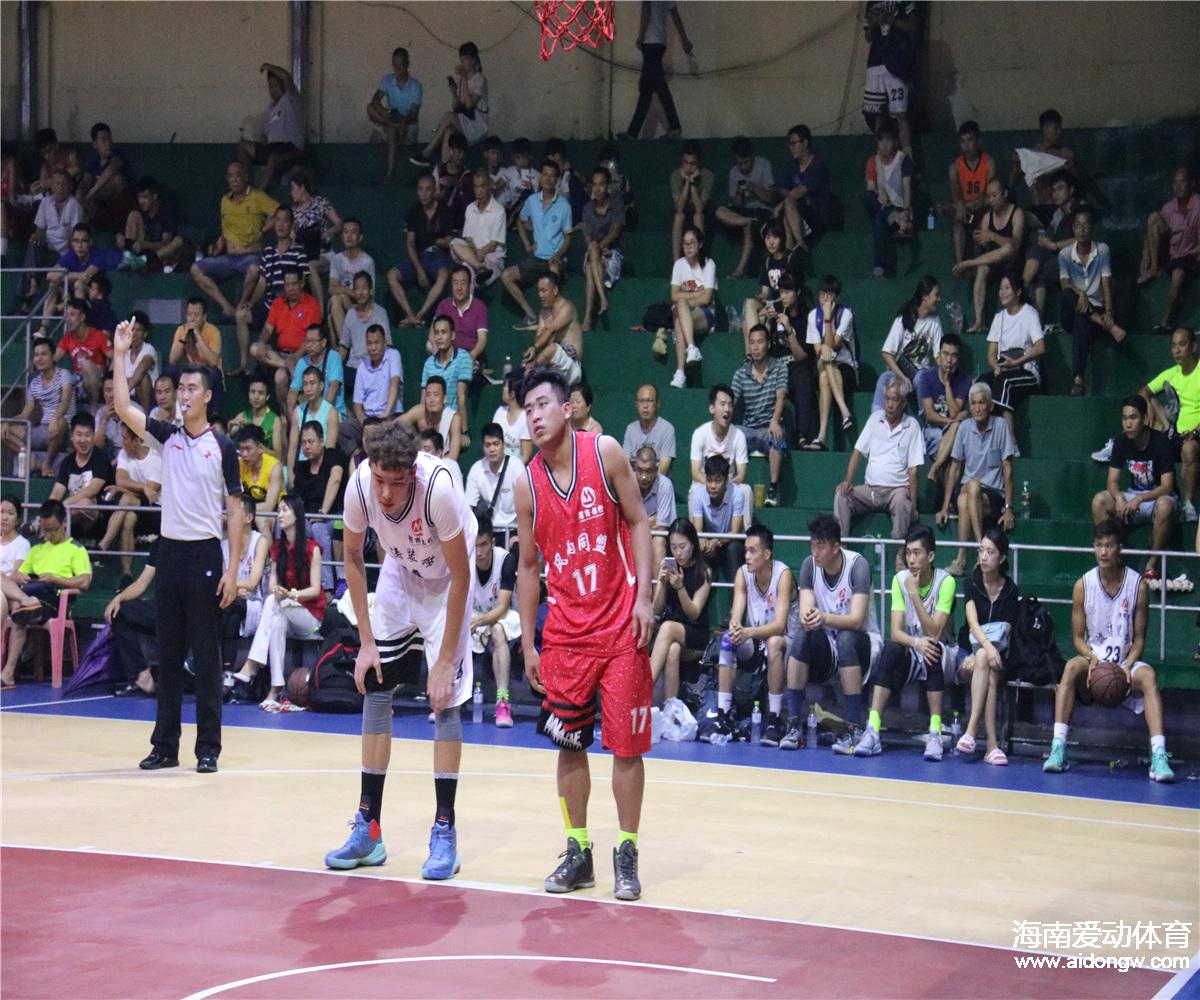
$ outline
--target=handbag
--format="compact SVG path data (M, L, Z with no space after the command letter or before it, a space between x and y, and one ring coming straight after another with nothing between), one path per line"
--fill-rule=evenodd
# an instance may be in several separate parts
M496 486L490 501L486 504L481 501L474 506L473 511L478 521L486 520L491 521L492 515L504 482L510 456L506 455L499 472Z
M1008 650L1011 625L1006 622L993 621L982 624L981 629L987 639L1001 655L1005 655ZM970 633L970 643L972 652L977 652L981 645L974 633Z

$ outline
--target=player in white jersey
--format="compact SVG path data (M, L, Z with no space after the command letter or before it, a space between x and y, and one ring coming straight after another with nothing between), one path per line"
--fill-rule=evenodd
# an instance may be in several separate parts
M925 736L924 759L936 762L942 760L941 710L945 686L957 668L957 645L950 640L950 621L956 590L955 578L934 566L936 545L932 529L925 524L916 524L906 533L904 556L907 568L897 573L893 579L891 596L891 633L871 674L874 685L867 725L853 751L859 757L873 756L883 752L880 738L881 716L894 692L915 681L925 681L930 718L929 728Z
M845 716L851 727L834 745L834 752L850 754L857 743L862 716L862 679L882 647L871 594L870 563L858 553L842 549L840 528L835 517L822 513L809 523L812 554L802 565L798 579L800 626L791 638L787 668L787 695L788 724L779 748L787 750L803 748L804 702L807 683L823 683L838 673L846 703Z
M379 814L392 737L392 693L397 684L419 681L423 653L428 663L428 695L435 716L434 773L437 808L423 878L450 879L460 869L453 809L463 740L459 707L471 696L469 608L472 600L472 556L477 524L452 476L436 457L419 451L416 431L396 420L370 427L363 436L367 459L358 466L346 487L343 516L346 578L362 641L355 668L355 683L365 696L362 743L362 795L347 844L326 856L326 866L342 869L381 864L387 859L379 824ZM375 532L377 550L384 555L373 607L368 611L363 543L368 527Z
M786 655L789 639L799 628L799 610L791 572L784 563L773 559L774 536L770 529L761 525L755 525L746 531L744 564L736 574L729 629L721 639L719 657L717 711L703 721L700 739L711 741L713 736L727 737L733 734L733 690L738 664L748 662L758 653L765 653L768 673L769 713L761 738L762 745L777 746L783 734L781 721Z
M512 602L517 568L517 554L494 544L492 525L486 517L480 517L474 550L475 575L471 621L472 649L482 670L489 659L496 683L495 725L500 728L512 728L513 719L509 697L509 685L512 657L519 645L521 636L520 617Z
M1074 583L1072 611L1072 639L1076 655L1067 661L1056 691L1055 720L1050 752L1043 769L1048 773L1059 773L1067 769L1066 746L1070 719L1076 700L1091 704L1089 688L1092 672L1101 662L1117 663L1128 677L1131 696L1142 701L1151 747L1150 779L1157 782L1173 782L1175 775L1168 762L1164 736L1162 703L1154 668L1140 659L1144 650L1149 600L1148 586L1136 571L1122 564L1121 524L1111 518L1098 523L1093 530L1094 549L1097 566Z

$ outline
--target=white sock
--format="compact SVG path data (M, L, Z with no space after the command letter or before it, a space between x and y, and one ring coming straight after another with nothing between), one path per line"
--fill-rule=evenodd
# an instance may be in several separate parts
M1152 753L1160 750L1165 752L1166 747L1165 742L1165 735L1150 736L1150 744Z
M1055 722L1053 726L1053 738L1056 742L1060 740L1065 743L1068 735L1069 727L1068 723L1059 723Z
M769 712L774 715L778 715L782 712L783 693L778 694L769 693Z
M717 699L717 706L719 710L727 712L732 708L732 692L718 692Z

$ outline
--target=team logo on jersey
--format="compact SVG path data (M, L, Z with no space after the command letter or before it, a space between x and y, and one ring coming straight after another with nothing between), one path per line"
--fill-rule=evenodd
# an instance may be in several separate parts
M423 533L423 519L419 517L410 522L410 530L414 536L419 538Z
M604 505L598 502L594 489L588 486L583 486L580 492L580 500L581 506L578 512L578 520L582 522L604 515Z
M596 498L594 490L590 487L586 486L581 489L581 502L586 507L594 506Z

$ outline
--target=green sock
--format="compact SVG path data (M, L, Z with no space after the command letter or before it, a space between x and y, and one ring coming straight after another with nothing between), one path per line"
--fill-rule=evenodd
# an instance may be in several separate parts
M868 719L868 726L877 732L881 731L881 717L879 712L873 708L869 710Z
M616 847L619 849L625 841L631 841L636 849L637 845L638 834L635 832L631 832L620 830Z
M496 693L497 701L507 702L509 699L509 693L507 688L498 688Z
M929 732L939 734L941 733L941 716L937 714L931 714L930 721Z
M566 837L575 839L581 849L585 850L590 847L590 840L588 834L587 827L581 828L566 828Z

